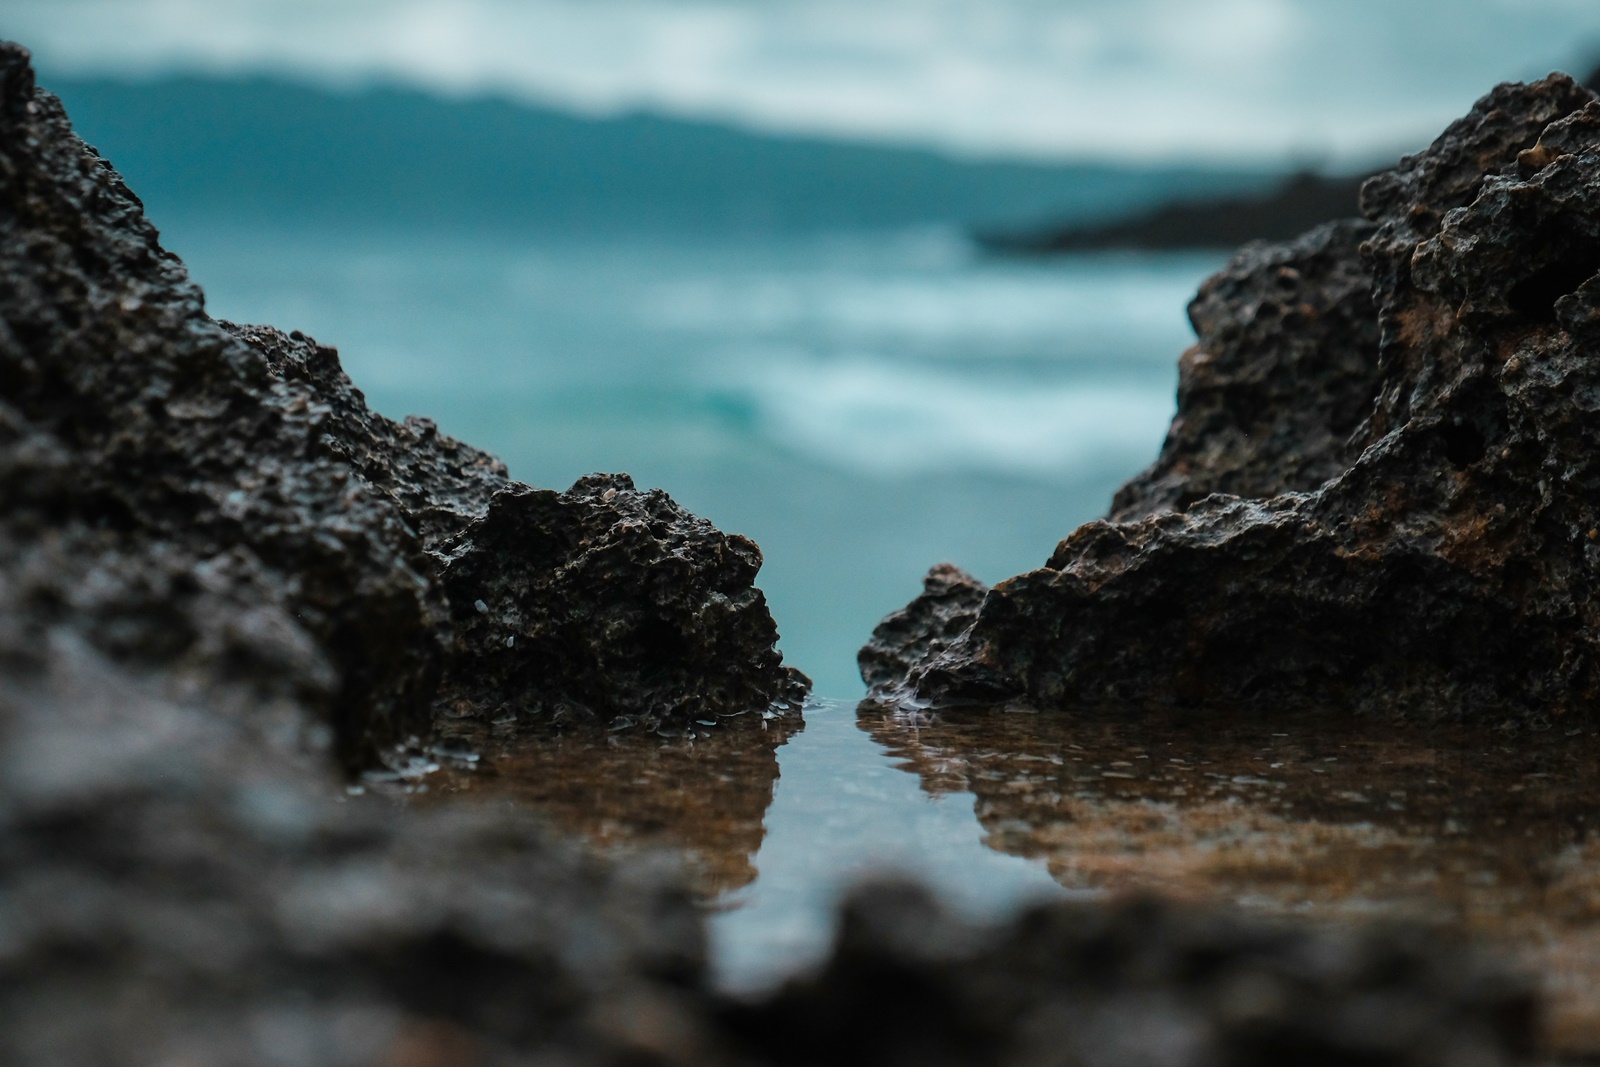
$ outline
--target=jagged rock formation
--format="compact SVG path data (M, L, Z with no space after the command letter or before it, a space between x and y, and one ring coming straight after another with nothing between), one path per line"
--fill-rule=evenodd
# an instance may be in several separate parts
M760 550L685 513L659 492L638 494L625 477L586 480L564 495L513 484L495 459L440 435L425 419L398 424L370 412L329 348L270 329L218 323L114 171L74 136L55 98L34 91L27 62L7 52L0 115L0 401L7 507L0 521L12 628L24 644L52 626L68 626L130 669L180 668L202 679L252 681L317 710L348 763L370 761L381 748L427 732L434 707L545 718L544 711L648 728L747 712L795 695L798 681L773 649L776 630L754 580Z
M298 334L223 322L223 328L262 356L275 380L307 387L326 410L319 445L395 505L420 542L427 576L444 600L442 676L434 704L445 716L515 717L554 726L593 720L679 735L693 720L758 715L775 702L795 712L809 684L781 663L777 629L754 582L762 561L760 549L745 537L728 535L680 508L661 490L638 492L627 475L593 475L561 494L513 482L497 459L439 433L431 421L413 416L400 425L369 410L330 349Z
M1600 695L1596 595L1600 590L1600 466L1595 457L1600 369L1600 101L1563 74L1536 83L1500 85L1427 149L1365 184L1361 208L1374 227L1356 252L1360 222L1318 232L1282 250L1248 248L1198 299L1199 351L1188 357L1185 403L1160 461L1119 495L1113 521L1090 522L1061 543L1044 567L995 586L964 633L875 691L881 698L936 703L1026 700L1043 707L1157 703L1283 711L1324 709L1422 717L1589 718ZM1369 363L1373 323L1362 324L1354 278L1367 276L1379 339L1376 365ZM1286 266L1306 289L1297 310L1268 298ZM1370 365L1365 415L1346 442L1338 442ZM872 663L900 638L885 630L874 638ZM1230 314L1212 305L1232 290L1240 301ZM1298 396L1299 413L1262 411Z
M1425 1065L1514 1062L1528 1050L1532 1005L1526 993L1437 941L1399 930L1396 936L1314 935L1242 923L1213 913L1182 911L1139 900L1109 906L1052 906L1027 911L997 934L979 935L912 886L886 886L857 895L845 908L833 954L819 974L793 982L768 1002L727 1012L728 1029L765 1053L766 1062L785 1065L828 1063L855 1067L930 1064L1005 1065L1259 1065L1295 1063Z

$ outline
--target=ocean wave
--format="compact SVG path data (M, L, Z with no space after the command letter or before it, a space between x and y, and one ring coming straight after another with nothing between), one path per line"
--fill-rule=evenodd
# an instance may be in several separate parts
M759 368L744 387L745 400L756 411L756 429L781 447L831 465L874 477L900 477L938 471L974 472L1067 481L1096 476L1109 469L1128 469L1156 455L1174 410L1171 379L1120 383L1087 380L1042 382L1001 381L873 359L811 361L751 358L747 364Z
M927 356L948 355L965 361L1051 354L1063 360L1102 355L1111 346L1125 356L1167 363L1194 338L1183 311L1200 280L1217 266L1215 257L1176 256L1119 261L1111 257L1087 257L1046 268L964 266L957 270L916 272L803 269L730 276L731 272L684 277L658 283L642 293L636 306L639 323L647 329L777 340L796 339L806 344L887 348L911 345Z

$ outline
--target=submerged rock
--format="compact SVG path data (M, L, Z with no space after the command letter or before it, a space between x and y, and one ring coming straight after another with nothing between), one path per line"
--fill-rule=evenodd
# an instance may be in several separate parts
M1563 74L1536 83L1500 85L1427 149L1365 184L1361 205L1368 220L1326 227L1284 248L1250 246L1203 289L1192 310L1201 342L1185 359L1179 413L1160 460L1119 493L1111 521L1090 522L1062 542L1044 566L989 590L968 629L893 677L873 677L878 699L926 704L1023 700L1041 707L1179 705L1285 711L1331 709L1395 716L1535 721L1592 716L1600 686L1595 600L1600 587L1600 463L1594 446L1600 413L1600 101ZM887 623L862 655L869 666L888 662L906 639Z

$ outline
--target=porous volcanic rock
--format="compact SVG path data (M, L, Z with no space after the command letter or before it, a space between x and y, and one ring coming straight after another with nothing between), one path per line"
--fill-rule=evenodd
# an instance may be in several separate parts
M763 560L759 547L747 538L728 534L681 508L660 490L638 491L627 474L588 476L562 494L511 481L498 459L439 433L431 420L413 416L398 424L371 411L338 362L337 352L297 333L222 322L224 329L262 355L275 379L308 386L327 409L320 446L394 503L424 549L428 576L445 601L442 674L434 706L447 717L471 716L560 726L597 721L614 728L638 727L678 736L697 719L714 721L748 714L756 721L771 707L795 715L810 684L797 672L782 665L776 625L754 580Z
M1030 909L999 930L981 932L956 919L915 885L873 886L846 902L831 958L813 975L792 981L766 1002L724 1012L728 1033L776 1065L838 1064L842 1067L907 1067L930 1064L1113 1067L1248 1067L1297 1063L1387 1066L1518 1063L1530 1050L1536 1034L1534 1004L1526 989L1448 943L1412 930L1363 933L1289 930L1137 898L1107 905L1050 905Z
M0 1062L17 1065L195 1063L273 1064L718 1062L699 1035L705 995L703 918L674 862L603 860L528 817L472 805L412 813L374 796L346 796L347 772L376 762L412 734L426 736L456 649L448 566L494 551L508 575L570 565L569 556L526 553L509 538L464 539L507 496L527 495L492 458L441 436L423 419L397 424L370 413L329 350L296 335L215 322L117 174L73 135L58 101L35 87L26 51L0 43L0 662ZM613 557L604 581L635 584L661 601L675 576L714 575L686 596L716 597L699 632L721 635L727 660L660 664L657 676L681 716L699 669L744 676L708 687L697 716L760 710L794 681L771 653L773 627L758 594L728 584L754 575L754 548L674 511L697 538L658 576L645 552ZM592 537L666 502L616 483L615 503L584 490L565 507L587 513L565 547L580 555ZM584 617L578 580L569 582L561 626L626 642L611 591ZM595 662L546 665L552 699ZM687 600L668 623L700 614ZM428 765L392 759L407 774Z
M53 624L71 627L118 662L227 680L248 677L317 711L351 766L428 729L436 706L530 714L563 706L605 723L656 726L763 710L802 685L774 651L775 625L752 581L761 560L756 546L684 513L659 492L637 493L625 477L585 481L565 495L512 483L497 460L441 435L424 419L397 424L370 411L331 350L299 335L212 321L180 262L163 250L138 201L106 162L74 136L58 101L35 88L25 54L13 47L0 56L0 463L7 505L0 521L9 633L25 645Z
M1364 185L1361 208L1374 228L1357 249L1360 222L1317 232L1283 249L1248 248L1199 298L1200 350L1187 358L1184 404L1159 463L1120 494L1113 520L1087 523L1061 543L1043 567L990 589L968 630L902 675L874 686L878 698L927 704L1024 700L1041 707L1165 704L1253 709L1274 714L1303 709L1531 722L1592 717L1600 687L1597 598L1600 587L1600 406L1600 101L1563 74L1533 84L1501 84L1428 148ZM1359 324L1358 272L1368 276L1379 342L1364 416L1344 443L1374 326ZM1304 284L1298 311L1268 296L1290 267L1287 293ZM882 663L894 632L879 632L870 659ZM1200 389L1197 363L1221 370ZM1302 409L1261 414L1261 401ZM1211 306L1237 292L1231 313Z
M1349 439L1371 410L1376 387L1379 333L1369 273L1360 262L1359 246L1372 232L1371 223L1343 220L1320 226L1288 245L1253 243L1242 249L1225 268L1205 282L1187 310L1198 340L1179 360L1178 409L1157 462L1121 488L1115 496L1109 518L1123 522L1185 507L1214 493L1253 498L1315 489L1350 465L1358 451Z

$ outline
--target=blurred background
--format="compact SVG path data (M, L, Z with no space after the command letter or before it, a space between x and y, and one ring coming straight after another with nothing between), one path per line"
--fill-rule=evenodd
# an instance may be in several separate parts
M1421 147L1495 83L1565 69L1582 76L1600 56L1600 5L1590 0L877 0L126 0L5 0L0 33L33 48L41 83L63 97L80 132L120 169L222 317L300 329L333 346L378 411L432 415L446 431L501 455L519 479L560 489L590 470L625 471L765 549L763 578L789 657L834 698L858 695L853 654L881 616L914 596L927 566L948 558L990 581L1040 565L1062 535L1106 509L1112 489L1155 456L1171 413L1177 355L1191 340L1183 306L1239 235L1132 241L1141 214L1173 202L1268 195L1293 173L1316 170L1353 214L1351 177ZM1127 222L1121 239L1063 243L1032 239Z

